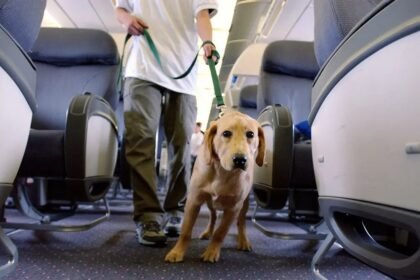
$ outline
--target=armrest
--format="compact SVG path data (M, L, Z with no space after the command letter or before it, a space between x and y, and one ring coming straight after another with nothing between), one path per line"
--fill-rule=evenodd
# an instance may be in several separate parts
M253 186L255 198L261 207L269 209L279 209L283 208L287 200L291 179L293 164L293 153L294 137L292 117L288 108L280 105L267 106L261 113L258 118L258 122L261 124L267 139L272 139L266 145L266 163L261 167L256 167L254 174L254 182Z
M115 138L118 139L118 133L117 120L115 114L109 104L103 98L87 93L84 95L80 95L73 98L68 111L65 138L65 148L64 146L66 176L70 178L84 178L87 176L86 171L87 146L89 129L89 120L93 117L98 116L108 121L115 133Z

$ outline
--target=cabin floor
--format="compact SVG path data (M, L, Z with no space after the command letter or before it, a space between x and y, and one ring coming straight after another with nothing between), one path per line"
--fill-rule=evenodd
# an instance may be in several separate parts
M29 279L33 280L60 279L226 279L315 279L310 268L311 261L320 243L315 241L293 241L274 239L264 235L248 220L248 236L254 248L250 253L236 250L236 226L232 227L224 242L219 263L205 263L199 260L209 241L197 239L206 226L208 213L204 205L193 232L193 238L183 263L170 264L164 261L165 255L175 243L175 239L170 239L167 246L162 248L155 248L143 246L136 242L134 225L131 215L131 198L129 193L121 197L114 197L110 199L112 213L109 220L87 231L81 232L51 232L26 230L13 233L10 237L18 248L19 258L17 269L4 279ZM320 267L321 272L329 279L367 279L376 280L389 278L353 258L338 246L334 246L327 254ZM285 231L301 230L290 224L286 224L271 220L262 222L269 228L276 228ZM64 222L82 222L99 214L82 214L64 220ZM16 209L6 209L6 218L24 220ZM4 255L0 260L4 263Z

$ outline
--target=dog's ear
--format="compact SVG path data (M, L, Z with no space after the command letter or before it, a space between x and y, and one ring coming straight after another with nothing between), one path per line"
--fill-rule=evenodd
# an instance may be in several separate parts
M217 128L217 123L218 122L214 121L210 124L210 128L205 132L204 141L205 148L204 146L205 153L204 151L205 160L208 164L212 164L213 159L217 159L217 155L214 149L213 141L215 134L216 136Z
M258 134L259 142L258 149L257 153L256 162L258 166L262 166L264 164L264 160L266 148L264 132L261 126L259 126L258 129Z

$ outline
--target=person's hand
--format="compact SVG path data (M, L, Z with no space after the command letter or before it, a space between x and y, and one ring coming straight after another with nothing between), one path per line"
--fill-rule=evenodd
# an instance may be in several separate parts
M133 15L129 14L128 14L126 18L124 20L124 25L127 29L127 32L132 35L137 36L143 34L144 30L144 29L148 28L148 26L145 22L138 18Z
M213 50L216 50L216 48L209 40L209 42L204 44L203 46L204 54L203 56L206 63L207 65L208 63L208 59L211 57L212 60L217 64L219 58L217 56L213 55L212 54Z

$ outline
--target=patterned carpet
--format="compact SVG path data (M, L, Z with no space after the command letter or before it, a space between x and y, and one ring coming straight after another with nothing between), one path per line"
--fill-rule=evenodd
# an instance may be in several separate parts
M51 279L213 279L314 279L310 269L311 260L319 244L315 242L301 241L286 241L269 238L260 233L248 220L248 233L253 246L253 252L240 252L235 249L236 244L234 235L236 228L232 228L224 243L220 261L214 264L200 262L200 256L209 241L198 240L197 237L204 228L207 222L205 210L201 214L194 231L192 243L183 263L171 264L163 262L164 256L175 243L172 239L166 248L152 248L139 245L136 240L134 228L129 211L125 211L121 203L109 220L88 231L73 233L21 231L10 236L20 252L18 268L4 279L22 279L40 280ZM376 280L389 278L354 259L338 247L334 247L328 254L320 268L323 274L330 279L369 279ZM72 221L80 221L93 216L84 214L72 219ZM6 218L19 214L15 210L7 209ZM271 227L280 227L278 222L264 222ZM295 230L290 226L285 226L290 230Z

